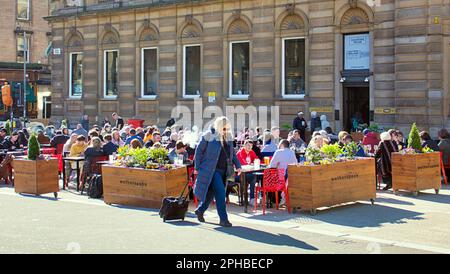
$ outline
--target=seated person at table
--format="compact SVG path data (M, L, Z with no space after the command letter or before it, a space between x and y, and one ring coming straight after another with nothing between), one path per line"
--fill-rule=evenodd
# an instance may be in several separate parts
M176 146L178 139L178 133L174 132L172 133L171 133L169 142L166 147L169 151L170 150L176 147Z
M61 130L57 130L56 133L56 135L51 139L50 144L53 148L57 149L58 145L64 145L70 137L68 136L63 135Z
M7 133L6 129L2 127L0 130L0 143L4 141L7 135Z
M115 152L116 154L119 147L119 146L113 143L112 142L112 135L110 134L106 134L104 137L105 142L106 142L103 146L103 151L105 155L110 156L108 155L113 155Z
M143 143L143 142L142 138L138 135L137 134L136 130L135 129L131 129L129 133L129 137L126 140L125 145L129 145L133 140L138 140L142 145Z
M290 146L296 148L294 149L299 149L303 146L302 145L306 148L306 146L305 142L301 139L300 135L300 131L299 130L295 130L294 129L292 138L290 140Z
M161 139L161 134L158 132L154 132L152 136L152 139L145 143L145 147L148 148L153 147L155 143L160 143L162 138Z
M104 156L104 153L102 149L102 142L100 138L98 137L93 137L91 140L90 144L86 149L84 153L85 160L83 164L84 175L83 180L89 176L93 175L92 173L95 167L91 166L94 164L97 157ZM80 185L81 189L82 185Z
M236 155L242 166L243 165L253 165L255 160L255 159L259 159L255 153L252 149L253 147L253 143L249 140L245 140L242 148L238 151ZM249 184L250 188L250 195L249 193L250 200L249 204L254 204L256 176L252 173L249 172L245 174L246 178L246 182ZM240 179L240 176L236 176L237 181L241 180Z
M381 141L375 153L375 157L377 161L378 168L381 172L383 182L387 185L382 189L386 191L392 187L392 169L391 154L394 152L398 152L398 148L396 144L390 139L392 138L389 132L384 132L380 135Z
M76 142L71 146L70 150L69 157L83 157L87 146L86 141L86 137L82 136L84 135L78 135L77 138ZM71 170L75 170L77 167L77 165L75 161L71 161ZM83 165L83 162L79 162L80 171L80 173ZM69 181L73 179L72 173L69 177Z
M69 139L68 139L64 145L63 150L63 154L64 156L70 154L70 152L72 145L76 143L78 135L76 134L72 134Z
M284 139L280 141L279 148L274 154L274 155L270 162L269 167L269 168L273 168L282 169L285 171L285 180L288 177L287 170L289 164L294 164L298 163L298 161L296 157L295 152L290 149L289 148L289 142L285 139ZM279 205L283 205L285 202L285 197L281 196L282 198ZM274 200L272 196L268 196L272 202ZM282 193L280 191L279 194L279 198Z
M274 154L274 155L270 162L269 167L270 168L284 169L286 171L289 164L293 164L298 163L295 153L290 149L289 148L289 142L285 139L284 139L280 141L279 148ZM287 176L287 171L286 173L286 178Z
M434 151L439 151L439 147L437 142L433 140L427 131L424 131L420 132L420 137L422 142L422 146L423 148L427 147L433 150Z
M273 135L269 132L265 132L264 135L264 145L262 149L261 150L262 157L268 157L273 156L274 153L277 149L277 147L274 141L274 139Z
M38 135L37 137L39 144L43 145L50 144L50 138L44 134L44 133L41 129L39 132L38 130Z
M190 159L189 161L189 156L187 151L186 148L187 146L180 140L181 141L177 141L176 146L175 148L171 150L168 156L170 163L174 164L175 158L178 157L178 158L182 157L183 161L184 164L188 164L188 165L192 163Z
M366 157L365 151L361 145L357 144L358 148L358 151L357 151L355 156L358 157ZM352 135L346 135L343 140L345 145L354 142L352 137L350 136Z
M130 146L133 149L142 148L143 146L141 142L137 139L135 139L131 141Z
M23 130L19 130L18 133L19 137L18 140L20 148L23 148L28 146L28 138L26 136L25 132Z
M376 145L377 147L380 141L376 132L373 132L368 129L364 129L363 132L364 136L363 139L362 144L366 146L370 146L370 150L369 151L370 153L374 153Z
M308 148L311 148L318 149L322 148L323 144L324 144L323 139L324 138L320 135L315 135L311 140L308 146Z
M2 142L0 146L1 148L6 150L11 151L18 149L20 149L20 145L18 140L19 138L19 136L17 132L13 132L11 135L11 136L6 137L4 141Z

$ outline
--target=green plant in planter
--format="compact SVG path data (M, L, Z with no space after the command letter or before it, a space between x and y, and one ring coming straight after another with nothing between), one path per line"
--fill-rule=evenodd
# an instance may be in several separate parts
M39 143L35 134L32 134L30 138L28 144L28 159L32 160L36 160L39 157L40 153L40 147Z
M9 119L7 122L6 120L5 127L5 128L7 136L10 136L11 134L11 123Z
M130 150L131 155L130 155L133 159L134 164L140 167L145 168L147 164L147 162L150 156L150 150L146 148L138 148Z
M413 123L411 129L408 139L408 148L412 148L417 151L420 152L422 151L422 147L421 142L419 131L415 123Z
M422 153L430 153L435 152L435 151L427 146L426 145L423 149L422 147Z
M321 153L320 149L315 148L311 147L309 147L306 149L306 153L305 155L308 161L312 162L312 163L316 164L321 163L319 162L323 160L323 157Z
M327 159L332 162L335 162L339 156L344 154L344 152L342 148L340 147L338 143L334 144L327 144L323 145L320 151L322 152L326 159Z
M128 156L130 156L130 154L131 148L128 146L121 146L123 147L119 147L117 151L117 156L118 154L119 158L124 159Z
M150 158L160 164L164 164L166 159L168 156L168 151L164 148L153 148L151 149L150 150Z
M345 145L343 151L343 155L347 158L351 159L355 159L356 156L359 150L359 146L354 142L351 142L351 143Z
M288 123L284 123L283 125L282 123L281 129L283 130L290 131L292 128L290 124Z

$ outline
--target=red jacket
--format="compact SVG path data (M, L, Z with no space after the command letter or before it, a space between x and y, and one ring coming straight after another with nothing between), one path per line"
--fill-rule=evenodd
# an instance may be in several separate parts
M250 164L253 164L255 159L259 159L253 150L248 153L246 152L244 148L241 148L237 153L237 157L238 159L242 165L247 165L247 161L246 160L247 156L249 156L251 160Z
M373 132L369 132L366 136L364 136L362 143L364 145L371 145L371 149L370 152L373 153L374 153L374 146L376 145L378 146L380 142L380 141L377 136L377 133Z

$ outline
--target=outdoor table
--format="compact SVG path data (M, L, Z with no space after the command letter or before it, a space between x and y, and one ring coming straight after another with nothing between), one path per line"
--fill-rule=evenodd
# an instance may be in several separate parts
M62 160L63 165L62 170L63 168L63 190L65 190L66 181L65 166L65 161L74 162L76 162L77 182L77 187L76 185L77 191L79 191L80 173L80 168L79 163L85 160L85 158L83 157L63 157L63 162Z
M251 166L246 166L241 169L242 170L240 176L241 186L243 186L241 189L241 195L244 199L243 203L244 207L244 212L248 214L248 184L246 180L246 176L245 176L247 173L262 172L269 167L262 165L261 164L259 169L255 169L254 165L249 165ZM255 199L257 198L256 196Z

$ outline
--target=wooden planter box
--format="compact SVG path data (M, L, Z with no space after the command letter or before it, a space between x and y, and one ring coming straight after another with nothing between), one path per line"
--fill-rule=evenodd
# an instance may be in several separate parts
M172 196L178 197L181 193L187 181L187 171L186 167L182 167L167 171L147 170L135 168L119 167L108 165L104 165L102 169L103 188L104 202L109 205L114 204L151 208L160 208L163 197Z
M375 161L373 158L360 158L360 159L344 162L340 162L328 165L308 166L302 166L292 165L288 166L289 196L292 209L310 210L312 214L316 214L316 209L322 207L327 207L360 200L370 200L373 204L376 197L376 184Z
M57 198L57 194L59 190L58 165L58 159L53 158L49 160L30 160L26 158L15 158L12 163L14 174L14 187L16 193L22 193L38 195L50 193L54 193L55 198Z
M440 152L433 152L435 153L413 154L407 154L403 155L400 153L392 153L392 185L395 194L399 190L404 190L411 191L416 197L421 190L434 189L437 195L441 186Z

